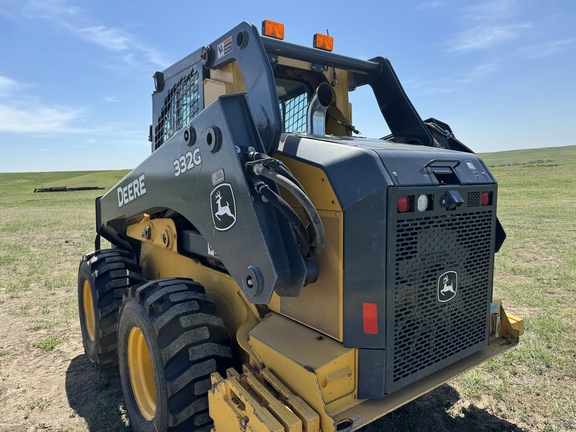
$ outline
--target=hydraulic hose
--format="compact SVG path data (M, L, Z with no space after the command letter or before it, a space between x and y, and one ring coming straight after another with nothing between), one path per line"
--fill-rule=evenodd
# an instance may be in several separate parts
M275 207L279 210L281 214L285 216L294 231L301 253L305 258L310 252L310 240L303 223L291 206L281 197L270 189L268 185L261 181L258 181L255 185L256 190Z
M253 168L255 175L261 175L269 179L284 187L299 201L303 208L307 218L311 224L315 235L311 249L311 255L315 256L319 255L325 246L326 240L326 234L320 217L316 209L310 200L300 187L288 178L261 165L255 165Z
M304 192L304 189L297 179L294 176L290 170L279 160L265 154L260 153L256 152L249 153L249 158L252 159L252 162L248 162L247 165L256 165L261 164L265 167L270 169L286 177L293 182Z

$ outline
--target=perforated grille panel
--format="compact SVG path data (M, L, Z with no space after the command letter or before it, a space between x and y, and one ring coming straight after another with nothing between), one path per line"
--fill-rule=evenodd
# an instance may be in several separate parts
M471 353L488 342L488 307L491 294L492 238L494 212L490 209L478 212L446 213L421 217L399 218L390 227L389 235L393 245L394 290L388 293L388 310L393 312L393 318L387 322L394 328L389 330L389 361L393 364L388 369L388 390L392 391L402 387ZM443 287L440 277L447 272L455 272L458 276L456 294L450 301L441 301L439 292Z
M481 203L481 193L479 192L469 192L468 194L467 207L480 207Z
M184 76L167 92L161 112L160 116L157 120L157 126L155 132L155 146L157 148L165 142L184 126L188 124L200 111L199 84L199 71L192 69L190 73Z

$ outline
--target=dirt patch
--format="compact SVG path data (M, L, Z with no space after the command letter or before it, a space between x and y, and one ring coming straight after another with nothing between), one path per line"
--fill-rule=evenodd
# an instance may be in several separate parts
M0 403L3 413L0 423L0 430L62 430L67 424L75 430L83 430L83 420L75 415L68 402L68 397L64 389L67 370L71 359L81 350L77 342L69 339L49 350L42 349L34 345L49 335L50 331L44 329L34 332L27 331L21 317L2 317L3 328L0 334L2 345L1 349L6 352L0 360Z
M518 252L518 258L527 264L533 265L546 266L562 266L566 261L558 256L554 256L551 254L546 254L544 247L540 250L526 250Z
M30 330L30 316L12 316L0 313L2 325L0 332L0 402L2 409L0 431L113 431L127 429L127 421L122 409L122 395L117 372L113 369L101 370L94 367L85 355L81 342L80 328L76 320L46 329ZM32 290L13 300L9 304L17 308L30 303L36 293ZM67 335L60 340L50 336L59 334ZM54 347L46 342L55 341Z
M518 317L522 317L524 319L530 318L535 316L539 313L539 308L514 305L513 303L507 302L505 309L507 313L514 315Z
M498 279L496 282L497 285L503 283L515 284L522 285L527 285L532 284L537 282L536 278L523 275L516 274L505 272L500 272L498 275Z

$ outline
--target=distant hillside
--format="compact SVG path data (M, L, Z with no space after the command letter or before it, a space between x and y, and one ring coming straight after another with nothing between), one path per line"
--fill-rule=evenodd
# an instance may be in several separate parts
M126 175L130 171L126 170L115 170L113 171L85 171L63 172L23 173L0 173L0 191L8 192L31 191L37 188L42 188L63 186L70 187L89 187L94 186L108 189L112 187Z
M33 191L35 188L64 186L71 187L96 186L108 189L112 187L127 174L130 170L116 170L112 171L94 171L27 173L0 173L0 190L6 191L27 190ZM576 145L572 146L516 150L491 153L483 153L479 154L489 167L524 166L565 166L576 165Z
M43 187L65 186L70 187L95 186L103 187L107 189L111 188L123 178L130 170L115 170L113 171L79 172L67 173L72 176L45 184Z
M572 146L556 147L533 149L529 149L506 151L491 153L483 153L479 154L489 167L518 166L555 166L576 165L576 145Z

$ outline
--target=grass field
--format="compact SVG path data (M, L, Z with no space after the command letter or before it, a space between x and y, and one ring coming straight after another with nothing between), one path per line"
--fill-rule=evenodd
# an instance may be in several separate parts
M576 146L561 148L508 152L486 155L485 162L498 167L491 169L499 181L499 216L508 234L507 240L496 259L495 280L495 295L505 299L510 311L525 318L526 332L520 347L457 380L455 385L462 390L462 395L473 400L482 400L484 394L491 394L493 399L487 403L498 416L528 429L543 430L576 430L576 222L574 216L576 210Z
M509 236L496 260L495 295L504 299L507 310L525 319L526 333L517 348L467 373L366 428L364 432L429 430L438 431L568 431L576 428L576 189L576 146L559 148L505 152L485 155L485 159L499 181L499 216ZM34 188L56 186L113 186L126 172L0 174L0 431L99 431L128 430L116 370L103 371L94 369L83 353L77 316L77 267L81 254L92 250L94 238L94 198L103 191L33 193Z

